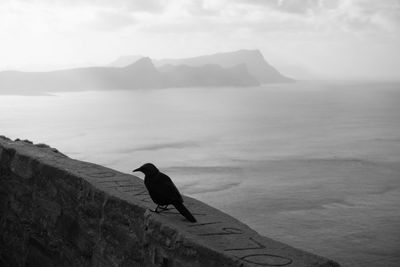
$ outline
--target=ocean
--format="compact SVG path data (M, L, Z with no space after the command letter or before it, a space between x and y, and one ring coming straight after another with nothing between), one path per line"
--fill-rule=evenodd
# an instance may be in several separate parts
M152 162L172 178L182 193L207 203L239 219L260 233L283 242L333 259L345 266L400 266L400 83L388 82L336 82L319 81L269 85L251 88L183 88L112 91L92 91L23 95L0 95L0 134L12 138L28 139L36 143L49 144L72 158L96 163L127 173L147 162Z

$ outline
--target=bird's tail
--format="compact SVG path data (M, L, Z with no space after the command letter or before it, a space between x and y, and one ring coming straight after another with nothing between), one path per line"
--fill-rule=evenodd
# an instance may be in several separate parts
M193 215L191 213L183 204L178 202L173 204L176 209L188 220L191 222L197 222L197 221Z

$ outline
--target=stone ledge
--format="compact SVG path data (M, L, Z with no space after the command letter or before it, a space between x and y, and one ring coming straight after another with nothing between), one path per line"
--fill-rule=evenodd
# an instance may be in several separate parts
M135 176L122 173L94 164L71 159L46 145L35 145L28 141L14 141L0 136L0 186L4 189L0 191L0 232L3 233L0 242L1 251L8 252L0 255L0 263L15 263L10 266L23 266L33 260L44 266L153 266L255 266L340 266L336 262L292 247L260 235L246 225L228 215L197 200L184 196L185 204L198 219L198 223L190 223L174 210L156 214L149 211L154 206L141 179Z

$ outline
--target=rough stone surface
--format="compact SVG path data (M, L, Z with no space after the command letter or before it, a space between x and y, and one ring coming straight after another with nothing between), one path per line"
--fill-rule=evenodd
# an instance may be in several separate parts
M14 141L0 136L0 266L162 266L166 267L203 266L211 267L246 266L340 266L335 262L319 256L311 254L265 237L261 236L244 224L226 214L192 198L184 197L185 203L198 220L197 224L188 222L173 209L156 215L148 210L154 206L140 178L97 165L71 159L48 146L41 144L36 146L27 140Z

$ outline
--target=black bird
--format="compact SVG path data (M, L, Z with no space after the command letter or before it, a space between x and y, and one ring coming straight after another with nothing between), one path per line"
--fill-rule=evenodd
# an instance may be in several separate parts
M132 171L135 172L139 171L145 174L144 182L150 196L153 201L157 206L154 212L158 212L159 208L166 210L169 205L173 205L185 218L191 222L196 222L196 220L190 212L183 204L183 199L181 195L175 185L170 178L170 177L161 172L151 163L147 163L138 168Z

